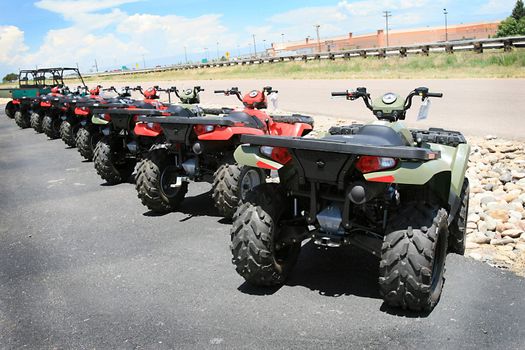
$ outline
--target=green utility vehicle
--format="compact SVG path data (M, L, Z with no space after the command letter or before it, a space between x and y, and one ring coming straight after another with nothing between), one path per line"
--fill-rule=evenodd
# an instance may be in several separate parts
M7 103L5 108L5 112L8 117L15 119L15 122L22 128L32 127L38 132L42 132L42 120L44 116L41 108L40 99L50 93L52 87L56 87L60 88L64 87L64 78L78 79L85 88L85 85L82 76L77 68L53 67L55 68L46 68L31 70L21 70L19 73L19 87L11 89L11 94L12 100Z
M378 120L369 124L332 128L329 135L318 139L245 135L235 153L235 159L240 164L278 171L280 183L266 183L255 188L235 213L231 233L231 250L236 271L250 283L261 286L272 286L284 283L298 257L302 242L307 239L322 247L335 248L352 244L374 255L380 260L379 275L379 289L387 305L404 309L430 311L439 300L443 287L446 256L448 252L463 254L465 249L465 236L470 184L465 176L470 148L461 133L442 129L408 130L401 122L412 105L413 97L420 96L423 101L420 117L428 113L429 97L442 97L442 93L430 93L428 88L416 88L405 99L392 92L372 101L365 88L331 94L335 96L343 96L350 100L362 99Z

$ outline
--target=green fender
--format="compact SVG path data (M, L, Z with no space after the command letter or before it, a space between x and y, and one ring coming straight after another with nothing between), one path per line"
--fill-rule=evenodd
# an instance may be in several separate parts
M234 151L234 158L238 164L274 170L277 170L283 167L283 165L268 158L260 154L260 146L255 146L241 145Z
M93 115L91 119L91 120L93 124L102 125L106 125L110 122L109 121L101 119L94 115Z
M423 162L409 162L405 161L401 162L395 170L370 173L364 175L365 179L369 181L374 181L374 179L393 178L393 182L399 184L425 185L435 175L442 172L451 172L451 186L450 191L459 197L468 164L468 158L470 151L470 146L466 144L461 144L455 148L448 146L437 144L428 144L433 151L440 151L441 155L440 159Z

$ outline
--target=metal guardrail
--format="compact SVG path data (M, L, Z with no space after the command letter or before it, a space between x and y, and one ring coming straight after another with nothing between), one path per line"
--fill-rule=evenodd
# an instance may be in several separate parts
M325 52L306 54L290 55L274 57L256 57L239 60L209 62L205 63L194 63L127 71L107 72L84 74L83 77L98 77L120 75L128 75L170 71L234 66L243 65L264 64L278 62L305 61L322 60L349 59L353 57L375 57L384 58L388 56L396 56L405 57L410 54L428 55L433 52L444 52L452 54L457 51L473 51L481 54L485 50L498 49L502 49L506 52L510 51L514 48L525 48L525 36L512 37L485 39L466 40L420 44L405 46L395 46L375 48L355 49L340 51Z

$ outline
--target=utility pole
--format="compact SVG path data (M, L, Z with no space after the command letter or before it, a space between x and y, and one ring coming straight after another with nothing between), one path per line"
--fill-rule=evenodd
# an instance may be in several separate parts
M187 65L188 63L187 52L187 48L185 45L184 47L185 61Z
M217 43L217 61L219 61L219 42L217 41L216 45Z
M443 11L445 18L445 41L448 42L448 17L447 19L448 12L446 8L444 8Z
M284 44L284 33L281 33L281 38L283 46Z
M144 54L142 55L143 61L143 69L146 69L146 65L145 58Z
M94 60L95 64L95 68L97 73L98 73L98 64L96 59Z
M252 34L253 39L254 51L254 56L257 57L257 52L256 45L255 34Z
M386 21L386 46L389 47L389 17L391 17L392 16L390 11L385 11L382 13L384 13L383 17L385 17Z
M319 31L320 25L318 24L313 26L316 28L317 41L318 47L318 51L320 54L321 50L320 37Z

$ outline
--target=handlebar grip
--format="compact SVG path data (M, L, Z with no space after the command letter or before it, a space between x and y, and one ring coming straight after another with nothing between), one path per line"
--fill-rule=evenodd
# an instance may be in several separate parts
M348 93L346 92L333 92L332 91L331 96L346 96L344 97L348 96Z
M426 96L429 97L434 97L441 98L443 97L443 93L427 93Z
M214 90L214 93L226 93L226 91L224 90Z

